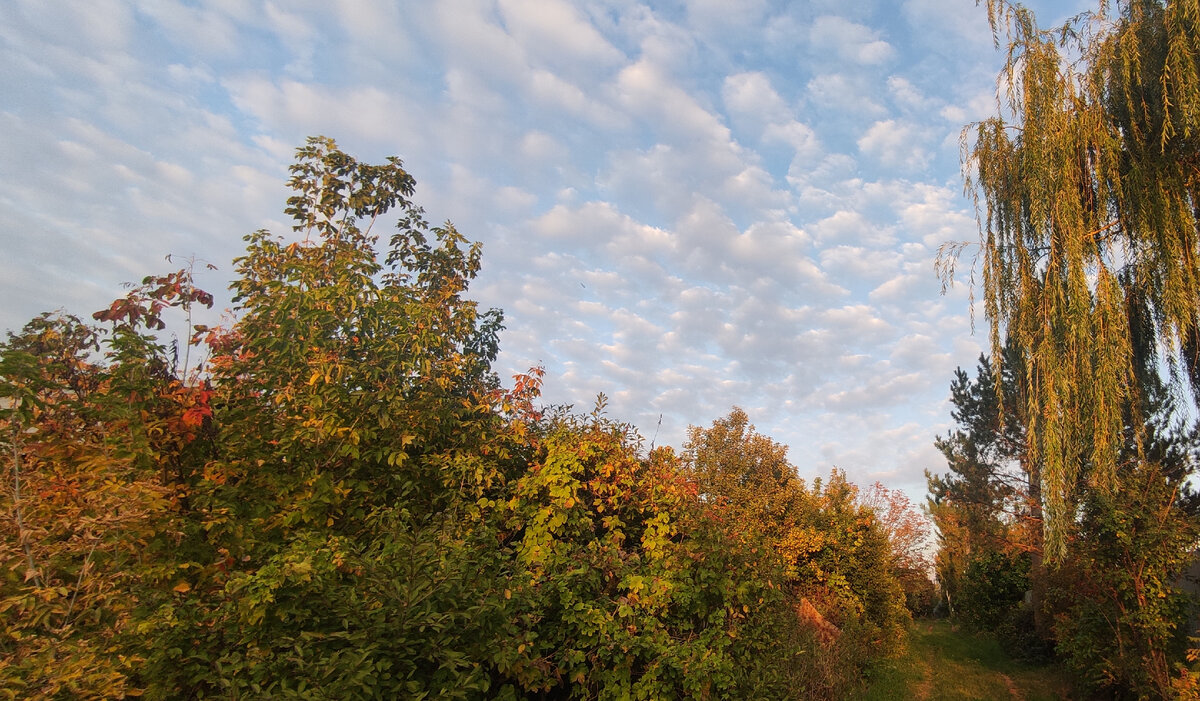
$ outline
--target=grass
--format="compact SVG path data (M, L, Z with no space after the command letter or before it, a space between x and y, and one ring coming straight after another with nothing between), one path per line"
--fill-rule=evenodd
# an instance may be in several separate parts
M946 621L919 621L914 625L907 653L900 658L883 663L872 671L862 699L873 701L900 699L926 699L930 701L1020 699L1026 701L1060 701L1071 698L1071 688L1064 670L1054 665L1039 666L1016 661L1006 655L993 638L958 630Z

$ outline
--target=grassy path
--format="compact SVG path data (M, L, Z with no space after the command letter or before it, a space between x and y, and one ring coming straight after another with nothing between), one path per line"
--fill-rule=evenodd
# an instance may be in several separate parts
M869 701L908 699L932 701L968 700L1063 701L1070 698L1070 686L1061 670L1052 666L1032 666L1009 659L993 639L956 631L945 621L918 621L912 634L908 653L903 657L883 665L874 672L863 698Z

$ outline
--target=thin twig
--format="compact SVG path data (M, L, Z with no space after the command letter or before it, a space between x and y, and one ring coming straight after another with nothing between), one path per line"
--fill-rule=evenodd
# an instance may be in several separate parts
M100 538L95 538L84 561L79 573L68 607L62 620L62 627L69 625L72 611L76 601L79 592L82 587L83 579L88 570L92 556L99 542Z
M1094 238L1109 229L1110 229L1119 224L1119 220L1114 220L1097 229L1088 232L1083 238Z
M22 514L22 509L20 483L20 440L21 426L20 422L14 422L14 436L11 443L13 471L13 510L18 530L18 538L26 555L27 563L26 578L32 573L35 586L42 586L41 580L37 572L36 565L28 540Z

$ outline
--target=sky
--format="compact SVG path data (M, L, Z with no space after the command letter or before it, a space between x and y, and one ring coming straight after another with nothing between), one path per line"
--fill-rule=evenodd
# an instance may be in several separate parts
M923 501L925 471L946 469L932 441L952 429L948 387L956 366L973 367L987 337L981 309L971 321L968 251L956 285L943 294L933 266L941 243L979 239L973 206L963 193L959 140L963 125L993 115L1000 60L983 10L971 0L683 0L652 2L635 0L0 0L0 330L17 330L39 312L60 309L86 318L122 294L122 283L176 270L182 257L215 264L197 280L229 308L228 281L244 235L262 227L292 237L284 211L288 165L307 136L326 135L364 163L398 155L417 182L416 199L433 223L448 220L483 247L483 269L470 292L483 306L503 309L506 324L496 369L503 378L541 364L545 369L544 401L590 411L599 392L607 394L609 416L638 426L649 444L683 446L688 425L706 426L740 406L760 432L787 446L801 477L811 480L837 466L861 486L880 481ZM1089 7L1086 0L1031 3L1044 26Z

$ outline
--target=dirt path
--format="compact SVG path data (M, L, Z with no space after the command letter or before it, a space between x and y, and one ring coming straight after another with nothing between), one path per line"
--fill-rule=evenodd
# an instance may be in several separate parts
M1016 701L1025 701L1025 696L1009 676L1002 674L1000 676L1007 687L1011 697Z
M914 701L926 701L929 697L933 687L932 677L934 672L926 659L918 659L921 672L921 679L912 685L913 695Z
M992 638L965 633L945 622L918 622L911 638L907 654L873 676L863 699L915 699L919 701L969 701L973 700L1060 701L1071 698L1070 688L1062 671L1056 667L1027 665L1008 658Z

